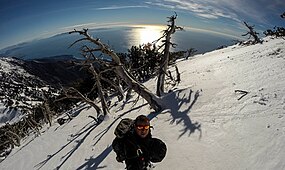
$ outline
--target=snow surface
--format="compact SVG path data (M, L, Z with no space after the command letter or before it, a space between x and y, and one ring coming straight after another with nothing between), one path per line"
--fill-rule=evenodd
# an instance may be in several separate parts
M15 60L14 58L4 58L4 57L0 59L0 71L8 74L17 71L17 73L24 75L28 76L26 77L31 77L31 75L24 70L24 69L19 66L15 65L13 65L9 62L19 62L19 60Z
M47 92L50 90L54 89L46 86L42 87L39 87L40 83L39 78L33 75L29 74L26 70L22 68L19 64L23 65L22 61L14 58L10 58L0 57L0 127L4 126L8 122L11 124L18 122L25 114L20 107L30 107L31 105L35 105L43 101L38 99L43 97L43 92ZM7 107L8 99L14 103ZM57 95L56 93L52 93L52 95Z
M4 73L7 75L11 75L10 77L16 76L15 75L15 73L20 74L18 75L23 75L24 78L28 79L32 77L32 76L21 67L15 64L10 63L13 62L19 62L19 60L15 60L14 58L0 58L0 76L2 76L1 72L2 73ZM6 107L5 106L5 100L2 98L5 96L0 96L0 127L5 125L5 123L9 121L11 123L17 122L23 115L18 111L20 110L13 109L9 109ZM16 84L18 84L18 82L17 82L12 79L12 81ZM5 90L0 88L0 92L2 90ZM24 94L19 94L20 96ZM3 78L1 77L0 77L1 80Z
M182 60L177 63L180 70L182 82L174 90L163 97L166 109L161 113L157 114L152 111L142 98L135 106L132 100L124 104L114 105L108 118L98 126L88 116L97 113L87 105L80 105L74 112L77 116L69 122L61 126L54 122L52 126L42 129L42 135L36 138L32 136L25 139L19 148L15 148L12 152L0 165L0 170L28 170L35 169L39 170L62 169L100 169L113 170L124 169L124 164L116 162L114 153L111 146L114 136L113 132L120 119L124 117L134 118L141 113L147 115L152 119L151 124L155 127L152 131L153 136L161 139L167 144L168 150L166 157L161 163L155 164L155 169L160 170L247 170L280 170L285 169L285 58L285 41L281 39L266 39L263 44L249 46L234 46L200 55L188 60ZM145 83L151 90L155 91L155 79ZM243 94L234 90L242 90L250 93L242 97Z

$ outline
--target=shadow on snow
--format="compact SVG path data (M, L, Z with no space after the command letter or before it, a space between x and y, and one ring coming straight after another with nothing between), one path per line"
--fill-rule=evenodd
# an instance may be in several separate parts
M71 140L63 146L56 152L52 154L47 156L47 157L48 158L34 166L38 170L42 168L45 164L55 156L61 152L63 150L69 145L75 143L76 143L75 147L64 156L60 159L64 159L63 160L60 165L55 168L56 169L60 169L62 166L73 154L82 144L86 138L97 126L97 125L91 122L90 122L86 125L74 135L69 135L73 138ZM84 135L81 139L79 137L81 136Z
M168 120L172 124L176 123L176 125L183 123L184 128L182 129L178 139L180 138L188 132L189 132L188 136L189 136L197 130L200 132L199 138L203 137L202 136L201 124L197 122L193 123L189 115L190 111L195 103L196 103L200 95L200 91L198 89L195 93L193 97L193 90L189 88L185 88L187 89L179 89L171 92L162 98L164 104L165 104L164 108L165 108L163 112L168 112L171 114L172 118ZM151 119L160 113L155 114L151 113L148 117Z
M109 146L98 156L94 159L90 158L91 159L85 159L88 161L86 162L77 169L87 169L85 170L93 169L97 169L104 168L107 166L103 166L99 167L100 163L107 157L112 150L112 148L113 147ZM98 138L93 145L94 148L96 145L109 130L117 121L122 119L122 117L131 112L135 110L137 110L146 105L148 104L146 103L144 104L143 104L125 112L121 114L107 127L95 136L94 139Z
M56 152L50 155L48 155L46 159L34 166L37 170L41 169L45 164L66 148L71 144L73 145L75 142L75 145L66 155L61 158L61 163L54 169L60 169L66 162L84 142L84 141L97 126L99 126L92 121L87 124L82 128L75 134L73 134L69 136L73 138L70 140ZM90 159L86 159L86 162L77 168L78 169L99 169L107 167L105 166L99 166L102 161L107 157L112 150L112 146L109 146L99 155L95 158L91 157ZM93 143L93 147L98 143L114 124L119 120L125 115L135 110L139 109L148 104L143 104L141 105L136 107L121 114L107 127L95 136L93 140L96 140L94 144Z
M112 147L110 146L108 146L102 153L95 158L91 157L90 159L84 159L87 161L75 170L88 169L86 170L91 169L100 169L108 167L106 165L102 166L99 166L102 162L109 154L112 150Z
M188 88L186 89L177 90L171 92L162 98L163 103L166 103L165 110L171 114L172 118L168 120L172 124L179 124L183 123L184 127L181 131L181 133L178 138L182 137L184 135L189 131L189 136L197 130L200 132L200 138L202 134L201 125L197 122L193 123L188 115L191 109L198 99L201 92L196 91L193 97L193 91ZM75 152L84 142L87 137L98 125L92 121L87 124L74 135L71 135L72 139L58 150L58 151L46 157L48 158L34 166L38 170L42 168L46 163L58 154L68 146L68 145L76 143L76 144L66 155L61 158L63 161L54 169L60 169L65 163ZM99 169L106 168L106 165L100 166L103 161L112 151L112 147L108 146L104 151L95 158L91 157L88 159L84 159L87 161L79 166L76 170L85 169ZM132 111L137 110L148 104L146 103L139 106L133 108L121 114L108 126L94 137L95 143L91 146L95 147L96 145L104 136L114 124L124 116ZM161 113L152 113L147 116L151 119Z

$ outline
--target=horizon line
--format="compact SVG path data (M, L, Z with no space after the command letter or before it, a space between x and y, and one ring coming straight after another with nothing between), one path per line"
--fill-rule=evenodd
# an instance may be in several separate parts
M42 34L35 38L28 40L24 41L20 41L20 42L16 44L10 45L0 48L0 51L4 50L7 48L8 48L19 45L24 43L28 43L33 41L45 39L49 38L63 34L67 33L75 29L82 29L87 28L83 26L90 26L92 27L86 29L93 30L100 29L104 29L120 27L129 27L133 28L146 27L153 27L160 28L167 27L167 25L159 24L131 24L127 22L117 22L115 23L105 23L101 24L91 23L82 24L70 26L59 28L58 31L54 31L53 33L46 33ZM220 35L238 39L242 41L242 37L240 37L233 35L216 31L212 30L204 29L200 28L196 28L188 26L184 26L183 29L188 30L196 31L199 32L203 32Z

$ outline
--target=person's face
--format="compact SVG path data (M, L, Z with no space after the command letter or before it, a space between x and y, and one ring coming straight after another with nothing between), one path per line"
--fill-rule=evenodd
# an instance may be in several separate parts
M148 135L150 126L148 123L137 123L139 124L135 125L135 130L138 136L142 138L144 138Z

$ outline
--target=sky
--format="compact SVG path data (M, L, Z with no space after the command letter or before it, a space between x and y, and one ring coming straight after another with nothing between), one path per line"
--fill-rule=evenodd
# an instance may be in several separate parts
M273 29L274 26L285 26L285 21L280 16L285 10L285 5L284 0L214 0L154 0L150 1L140 0L54 0L0 0L0 49L13 45L28 41L49 37L61 33L70 31L76 28L92 28L105 27L124 26L140 24L149 25L167 25L167 17L172 16L176 12L178 16L177 21L177 25L186 29L189 28L209 31L236 36L240 36L248 31L242 22L245 21L251 25L255 25L256 30L261 33L267 29Z

